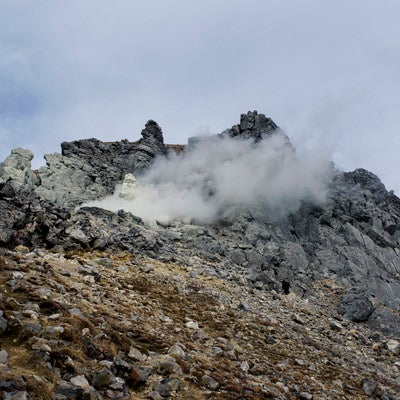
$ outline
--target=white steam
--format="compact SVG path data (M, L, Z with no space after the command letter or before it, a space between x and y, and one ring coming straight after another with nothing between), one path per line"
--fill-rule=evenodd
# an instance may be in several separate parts
M281 216L298 209L302 200L321 202L325 200L327 190L326 186L332 170L330 161L319 159L317 155L297 157L283 135L276 135L255 144L247 140L221 139L204 140L180 155L172 155L168 158L158 158L143 175L137 177L137 181L130 175L122 186L117 187L114 195L89 204L114 211L121 209L128 211L148 222L161 221L165 222L178 219L193 219L205 222L209 222L228 213L235 206L263 205L272 216Z

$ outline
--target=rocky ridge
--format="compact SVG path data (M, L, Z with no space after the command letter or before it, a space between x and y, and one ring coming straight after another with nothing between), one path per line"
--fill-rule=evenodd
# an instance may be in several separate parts
M4 367L8 377L0 387L6 397L15 392L28 393L34 398L42 398L33 389L36 381L49 398L278 398L369 398L394 399L399 391L396 381L399 377L400 287L400 200L386 189L375 175L362 169L346 173L336 172L330 184L328 200L323 204L304 203L298 211L283 219L273 219L262 206L238 208L212 224L178 221L149 226L135 216L123 211L116 213L93 207L73 208L83 202L112 192L127 172L140 173L155 157L167 154L161 130L154 121L148 121L139 142L105 143L92 139L62 144L62 154L47 157L48 166L35 173L30 169L31 154L18 148L0 167L0 244L3 248L0 308L0 340ZM220 134L258 141L275 134L284 135L272 120L256 112L242 114L240 124ZM38 371L26 367L17 351L41 366ZM144 345L140 338L139 330L146 337Z

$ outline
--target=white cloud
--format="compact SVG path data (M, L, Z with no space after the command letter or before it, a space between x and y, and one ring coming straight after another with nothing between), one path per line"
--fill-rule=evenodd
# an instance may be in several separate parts
M336 148L337 158L345 168L366 167L378 173L389 187L400 191L400 182L392 168L397 165L399 92L400 88L400 27L397 17L400 13L400 3L396 0L387 0L382 4L372 0L338 1L318 0L292 1L250 0L245 3L237 0L137 1L98 2L93 0L49 1L4 0L0 4L1 25L0 32L0 159L6 158L12 147L30 147L36 154L36 163L40 163L42 153L57 151L62 141L94 136L102 140L137 139L147 119L154 118L163 127L167 142L183 143L201 127L209 126L211 131L218 132L236 122L240 113L256 109L269 115L288 132L295 144L301 142L304 136L318 138L317 142L329 142ZM320 112L326 105L330 112Z

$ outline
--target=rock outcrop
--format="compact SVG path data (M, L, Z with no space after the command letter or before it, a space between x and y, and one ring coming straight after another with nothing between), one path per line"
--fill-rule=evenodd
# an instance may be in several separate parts
M45 155L46 166L39 169L36 174L31 171L31 161L34 154L28 150L20 149L13 150L11 156L6 159L0 167L0 181L4 182L10 178L24 189L30 191L35 190L39 195L60 207L71 209L85 202L103 197L113 192L117 184L123 181L125 174L134 172L139 175L157 156L165 156L168 150L164 144L163 135L161 129L155 121L149 120L141 133L142 137L137 143L126 140L107 143L94 139L89 139L61 143L62 153L57 153Z
M250 111L246 114L241 114L240 123L227 130L222 133L222 136L239 137L245 139L252 139L256 141L259 141L266 137L270 136L277 133L280 129L271 118L267 118L264 114L260 114L256 111L250 112Z
M23 189L12 181L0 184L0 247L14 247L18 245L25 245L33 248L39 246L52 247L60 243L64 235L63 233L68 225L68 221L71 215L67 210L57 207L52 203L39 197L35 192L31 192Z
M20 148L16 148L18 149L13 149L10 156L6 158L6 160L0 164L0 183L4 183L8 180L11 179L17 184L31 191L40 183L39 179L31 169L31 161L35 155L29 150L24 149Z

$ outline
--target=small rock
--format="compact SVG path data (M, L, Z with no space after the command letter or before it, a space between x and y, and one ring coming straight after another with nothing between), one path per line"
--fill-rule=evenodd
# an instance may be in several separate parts
M147 399L154 400L162 400L163 398L160 394L159 392L152 390L154 391L149 392L147 397L149 398Z
M55 399L56 398L66 399L77 400L83 398L83 389L70 383L64 381L56 387L54 391L56 395ZM64 396L62 397L57 397L57 395Z
M115 377L114 381L110 384L109 385L110 388L114 390L123 391L125 387L125 382L122 378L118 377Z
M293 319L291 320L301 325L304 325L305 323L305 322L299 315L295 314L293 314L291 318Z
M199 329L199 326L197 322L193 321L189 321L185 324L186 326L187 327L193 329Z
M182 347L179 343L175 343L168 351L168 354L175 358L182 358L185 356L185 352Z
M4 399L11 400L30 400L31 398L27 392L25 391L16 391L18 392L14 392L7 395L5 395Z
M8 324L6 319L2 316L0 316L0 335L1 335L6 331L7 327Z
M111 371L107 369L104 369L99 372L95 374L92 381L92 385L97 389L101 389L110 385L114 382L116 378Z
M331 329L335 331L341 331L343 330L343 326L339 323L335 321L330 321L330 325L329 323Z
M35 293L40 299L41 300L49 300L51 297L52 293L50 289L42 288L38 288L35 292Z
M113 263L111 259L103 257L104 258L100 258L96 260L98 264L106 267L111 267Z
M162 398L166 398L170 396L170 390L166 382L164 381L160 382L162 383L156 383L153 387L154 391L158 393L161 397Z
M127 362L121 358L116 356L115 356L113 360L113 362L116 368L120 370L129 371L130 371L131 367L131 365Z
M243 361L240 365L240 369L244 372L247 373L249 371L250 367L249 363L247 361Z
M70 227L65 230L65 233L71 237L73 239L78 242L80 242L84 244L88 244L89 243L89 239L88 237L81 229L73 227Z
M30 252L29 248L27 246L21 245L19 245L14 248L14 251L19 253L22 254L26 254Z
M270 334L267 337L266 342L269 344L276 344L277 342L274 337Z
M128 357L136 361L145 361L147 358L147 356L140 352L141 351L134 347L131 347L129 351Z
M22 272L18 271L13 271L12 273L13 279L19 280L23 278L24 276L24 274Z
M118 267L117 270L119 272L124 273L129 271L128 267L126 265L122 265Z
M154 269L155 268L151 265L147 264L143 265L142 264L139 268L141 272L148 273L152 272Z
M89 389L89 383L86 378L82 375L77 376L73 377L70 380L71 383L76 386L81 388L86 391L87 390Z
M101 275L96 267L89 265L85 265L83 266L79 266L78 268L78 272L83 275L92 276L96 282L100 280L101 276Z
M51 352L52 350L52 349L48 344L44 343L42 343L39 348L38 350L44 352Z
M183 372L179 364L178 365L174 358L170 357L168 357L159 364L159 366L158 370L160 374L167 375L174 374L181 375L184 373Z
M107 247L107 243L108 244L106 240L101 238L96 238L94 242L93 243L93 248L96 249L103 250Z
M67 367L73 370L77 369L76 368L75 362L73 361L71 357L67 356L67 357L64 362L65 367Z
M212 347L211 352L212 350L213 355L219 357L217 356L222 356L224 354L224 350L222 348L218 347Z
M34 336L38 334L42 328L41 324L39 323L32 322L28 322L23 324L23 333L25 337L29 337Z
M140 384L145 383L149 377L152 371L151 369L147 369L138 367L132 364L131 369L131 370L127 379L127 384L131 387L135 387Z
M4 350L0 350L0 364L2 364L7 365L8 361L8 353Z
M82 336L86 336L90 333L90 329L88 328L83 328L81 334L82 332Z
M42 346L46 345L47 347L48 345L48 340L46 339L40 338L40 339L36 341L36 342L32 344L31 348L34 350L41 350Z
M299 399L304 400L311 400L313 399L313 395L307 392L300 392L298 396Z
M99 365L105 367L109 369L111 369L113 365L113 362L109 360L101 360L100 362L99 360Z
M37 320L39 315L35 311L31 310L23 310L22 313L23 316L33 319Z
M72 308L67 311L73 316L77 316L82 317L83 314L82 313L80 309L76 308Z
M388 350L392 353L396 355L399 355L400 353L400 342L396 340L392 339L391 339L387 341L386 346Z
M240 301L239 308L241 310L246 311L250 311L251 309L247 302L242 301L241 303Z
M370 396L374 395L377 391L378 390L378 386L377 382L369 378L363 378L361 382L361 386L364 393Z
M64 332L64 328L61 326L47 326L45 329L46 333L50 335L55 335L62 334Z
M220 385L219 384L215 379L210 376L206 374L202 376L201 380L203 384L204 385L209 389L214 391L218 389Z

